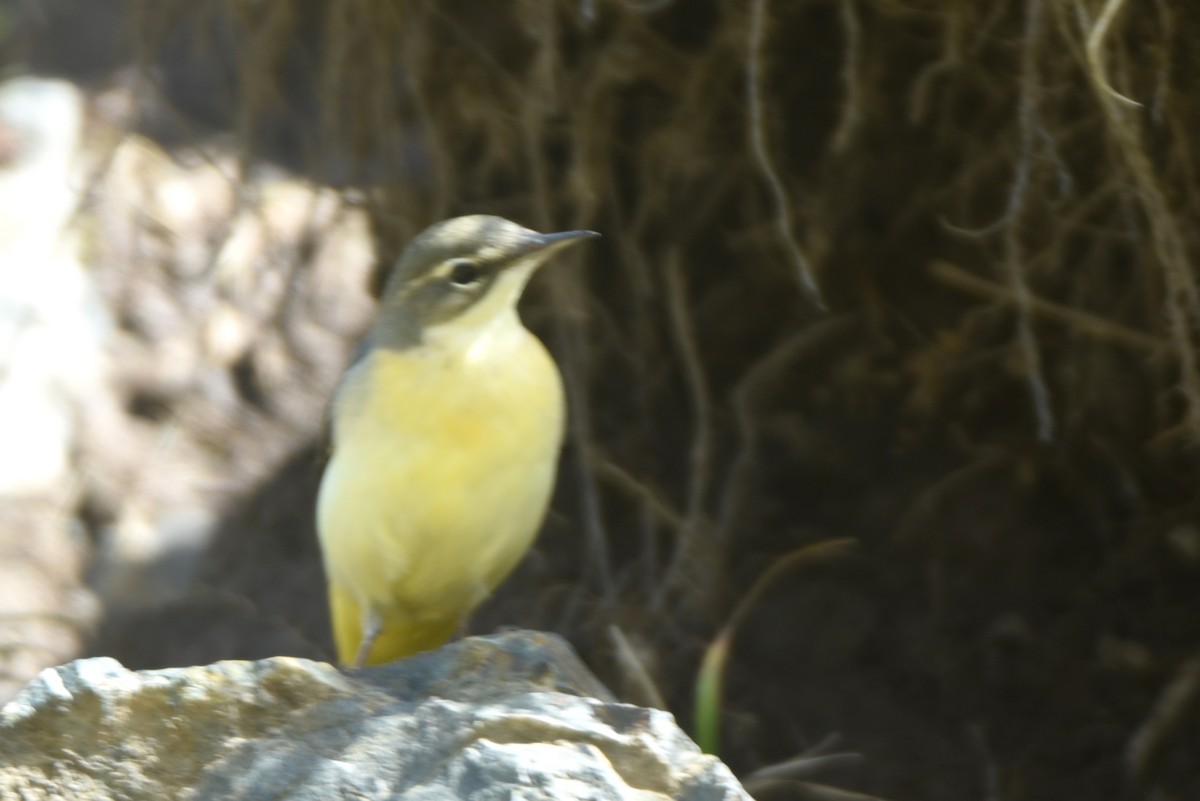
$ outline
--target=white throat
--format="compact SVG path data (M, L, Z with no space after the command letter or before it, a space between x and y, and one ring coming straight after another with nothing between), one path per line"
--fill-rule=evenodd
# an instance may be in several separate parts
M531 260L513 266L500 273L486 295L462 314L448 321L431 326L425 330L425 341L440 352L461 353L468 362L494 357L495 352L513 344L528 334L515 310L517 303L530 277L538 265Z

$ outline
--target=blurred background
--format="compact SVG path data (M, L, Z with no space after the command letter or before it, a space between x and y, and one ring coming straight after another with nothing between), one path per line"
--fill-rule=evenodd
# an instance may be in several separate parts
M522 316L553 350L567 380L572 417L552 512L533 553L472 622L473 634L513 625L561 632L622 699L669 708L691 732L698 671L714 642L726 660L719 706L720 753L760 799L1194 799L1200 797L1200 286L1197 281L1200 6L1115 0L510 0L9 0L0 7L0 692L6 699L44 666L101 653L138 669L290 654L328 660L331 650L313 516L329 395L369 321L381 271L426 224L462 213L497 213L543 231L591 227L605 236L539 276L523 303Z

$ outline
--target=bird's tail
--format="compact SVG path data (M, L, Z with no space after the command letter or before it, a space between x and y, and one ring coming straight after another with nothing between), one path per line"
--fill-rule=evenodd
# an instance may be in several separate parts
M445 619L416 619L398 615L382 617L382 627L368 654L365 665L378 665L439 647L454 635L461 621L456 617ZM339 661L342 665L354 665L364 634L366 617L352 593L330 582L329 595L334 637Z

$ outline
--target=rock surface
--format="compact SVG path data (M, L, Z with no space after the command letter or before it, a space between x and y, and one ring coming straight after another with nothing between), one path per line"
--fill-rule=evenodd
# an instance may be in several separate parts
M134 673L109 658L86 659L45 671L0 711L0 799L336 799L712 799L749 798L726 767L717 758L701 754L668 713L613 702L565 643L555 636L522 632L470 639L382 668L343 674L327 664L287 657Z

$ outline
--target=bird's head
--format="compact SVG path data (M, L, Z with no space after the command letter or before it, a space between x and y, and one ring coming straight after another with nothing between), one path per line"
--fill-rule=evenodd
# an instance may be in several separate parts
M596 232L581 230L542 234L497 216L473 215L446 220L433 225L412 240L393 267L382 294L381 306L373 337L376 344L397 347L415 346L433 333L481 330L503 315L512 313L524 288L534 271L555 253L579 241L598 236Z

